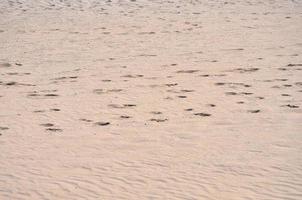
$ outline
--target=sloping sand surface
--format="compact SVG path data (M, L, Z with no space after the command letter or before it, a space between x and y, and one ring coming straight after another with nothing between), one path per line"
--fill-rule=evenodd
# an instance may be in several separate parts
M35 199L126 199L257 200L302 200L302 7L302 2L298 0L243 1L191 0L111 0L107 1L87 0L0 0L0 200Z

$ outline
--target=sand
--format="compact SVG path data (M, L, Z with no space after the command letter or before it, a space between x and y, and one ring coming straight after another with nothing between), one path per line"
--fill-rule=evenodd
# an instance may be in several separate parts
M206 0L202 1L120 0L105 1L81 0L23 0L15 1L1 0L0 5L0 200L31 199L180 199L241 200L245 199L270 200L302 200L302 7L302 2L297 0L245 1L241 0L221 1Z

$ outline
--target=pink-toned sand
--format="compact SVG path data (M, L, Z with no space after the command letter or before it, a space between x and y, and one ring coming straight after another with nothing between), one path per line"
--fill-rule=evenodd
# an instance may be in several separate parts
M139 200L143 199L238 200L302 200L302 2L282 0L258 1L233 0L229 1L139 0L134 1L122 0L103 1L83 0L23 0L15 1L1 0L0 5L0 200L37 200L120 199Z

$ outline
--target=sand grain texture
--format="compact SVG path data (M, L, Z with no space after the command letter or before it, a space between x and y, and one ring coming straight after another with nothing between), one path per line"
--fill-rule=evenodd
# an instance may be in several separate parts
M1 0L0 8L0 199L158 199L182 199L237 200L250 199L265 200L269 199L296 200L302 199L302 32L302 2L297 0L245 1L238 0L224 1L138 0L124 1L68 0L15 1Z

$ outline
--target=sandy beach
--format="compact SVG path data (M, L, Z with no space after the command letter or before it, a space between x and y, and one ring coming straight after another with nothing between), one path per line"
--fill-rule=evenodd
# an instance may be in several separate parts
M216 0L104 0L1 0L0 5L0 200L91 200L95 199L114 200L124 199L131 200L157 199L202 200L302 200L302 1L294 0L245 1L241 0L220 1Z

